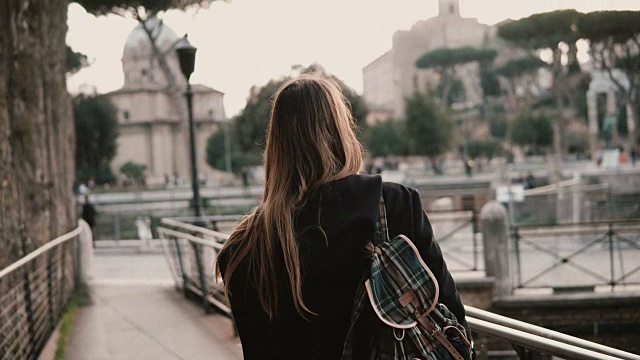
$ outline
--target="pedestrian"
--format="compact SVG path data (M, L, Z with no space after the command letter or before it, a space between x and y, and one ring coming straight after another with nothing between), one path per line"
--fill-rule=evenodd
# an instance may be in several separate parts
M355 135L353 119L343 94L333 80L317 75L304 75L286 82L276 93L267 134L264 162L265 178L263 201L245 217L227 241L218 258L218 271L223 277L234 318L243 348L244 359L340 359L350 325L351 310L358 286L368 266L363 256L365 244L374 236L382 196L385 205L390 239L402 233L411 238L425 262L429 265L439 285L440 302L447 306L467 329L464 308L422 205L418 191L395 183L383 182L379 175L361 175L362 161L362 148ZM354 328L353 359L370 359L371 345L377 335L372 325ZM370 308L361 314L365 323L376 324L379 320Z
M467 176L470 177L472 176L472 173L474 162L472 159L467 159L464 163L465 167L465 171Z
M248 171L246 167L243 167L241 170L241 174L243 190L244 192L248 192L249 188L249 175Z
M635 147L630 149L630 158L632 166L636 166L635 165L637 158L637 151Z
M87 222L90 227L92 232L93 246L95 249L95 235L96 215L97 217L96 209L90 201L89 196L85 194L84 197L84 202L82 206L82 219Z
M535 188L535 178L533 174L533 173L530 172L524 181L524 189L531 189Z

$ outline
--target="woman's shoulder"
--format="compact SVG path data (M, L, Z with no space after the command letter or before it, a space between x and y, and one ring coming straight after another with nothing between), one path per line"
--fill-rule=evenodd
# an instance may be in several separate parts
M411 202L417 197L419 200L419 195L418 191L412 188L405 185L393 182L386 182L386 181L382 183L382 192L384 197L385 203L390 202L402 202L406 201Z

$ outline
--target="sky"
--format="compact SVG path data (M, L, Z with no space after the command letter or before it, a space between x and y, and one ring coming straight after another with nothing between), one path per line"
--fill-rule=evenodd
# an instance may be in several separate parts
M207 85L225 93L225 110L228 117L234 116L244 107L249 90L254 85L262 86L270 80L291 74L291 65L309 65L316 62L362 94L362 68L390 49L394 32L398 30L407 30L416 22L438 15L438 0L232 0L213 2L207 9L171 10L160 14L166 24L180 36L188 33L191 43L198 48L195 70L190 82ZM119 89L124 83L121 60L125 42L130 32L137 24L135 20L116 15L96 16L89 14L79 5L73 3L69 6L67 42L73 49L87 55L92 65L67 78L70 93L96 90L99 94ZM481 23L492 25L507 19L519 19L535 13L570 8L585 12L600 10L640 10L640 0L460 0L460 12L463 17L477 18Z

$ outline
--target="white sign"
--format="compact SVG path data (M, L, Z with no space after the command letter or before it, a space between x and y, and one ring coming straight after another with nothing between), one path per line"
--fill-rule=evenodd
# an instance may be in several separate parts
M496 192L496 200L503 203L507 203L511 201L520 202L524 201L524 186L521 184L514 184L509 186L501 186L497 187Z
M608 149L603 152L602 157L602 167L608 169L614 168L618 168L620 165L619 159L620 155L620 153L619 149Z

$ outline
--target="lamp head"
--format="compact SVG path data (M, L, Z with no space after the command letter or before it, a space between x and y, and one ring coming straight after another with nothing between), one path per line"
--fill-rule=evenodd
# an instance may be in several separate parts
M183 38L176 43L175 49L178 56L181 71L187 80L188 82L190 77L194 70L195 64L195 57L197 48L192 45L187 38L186 34Z

